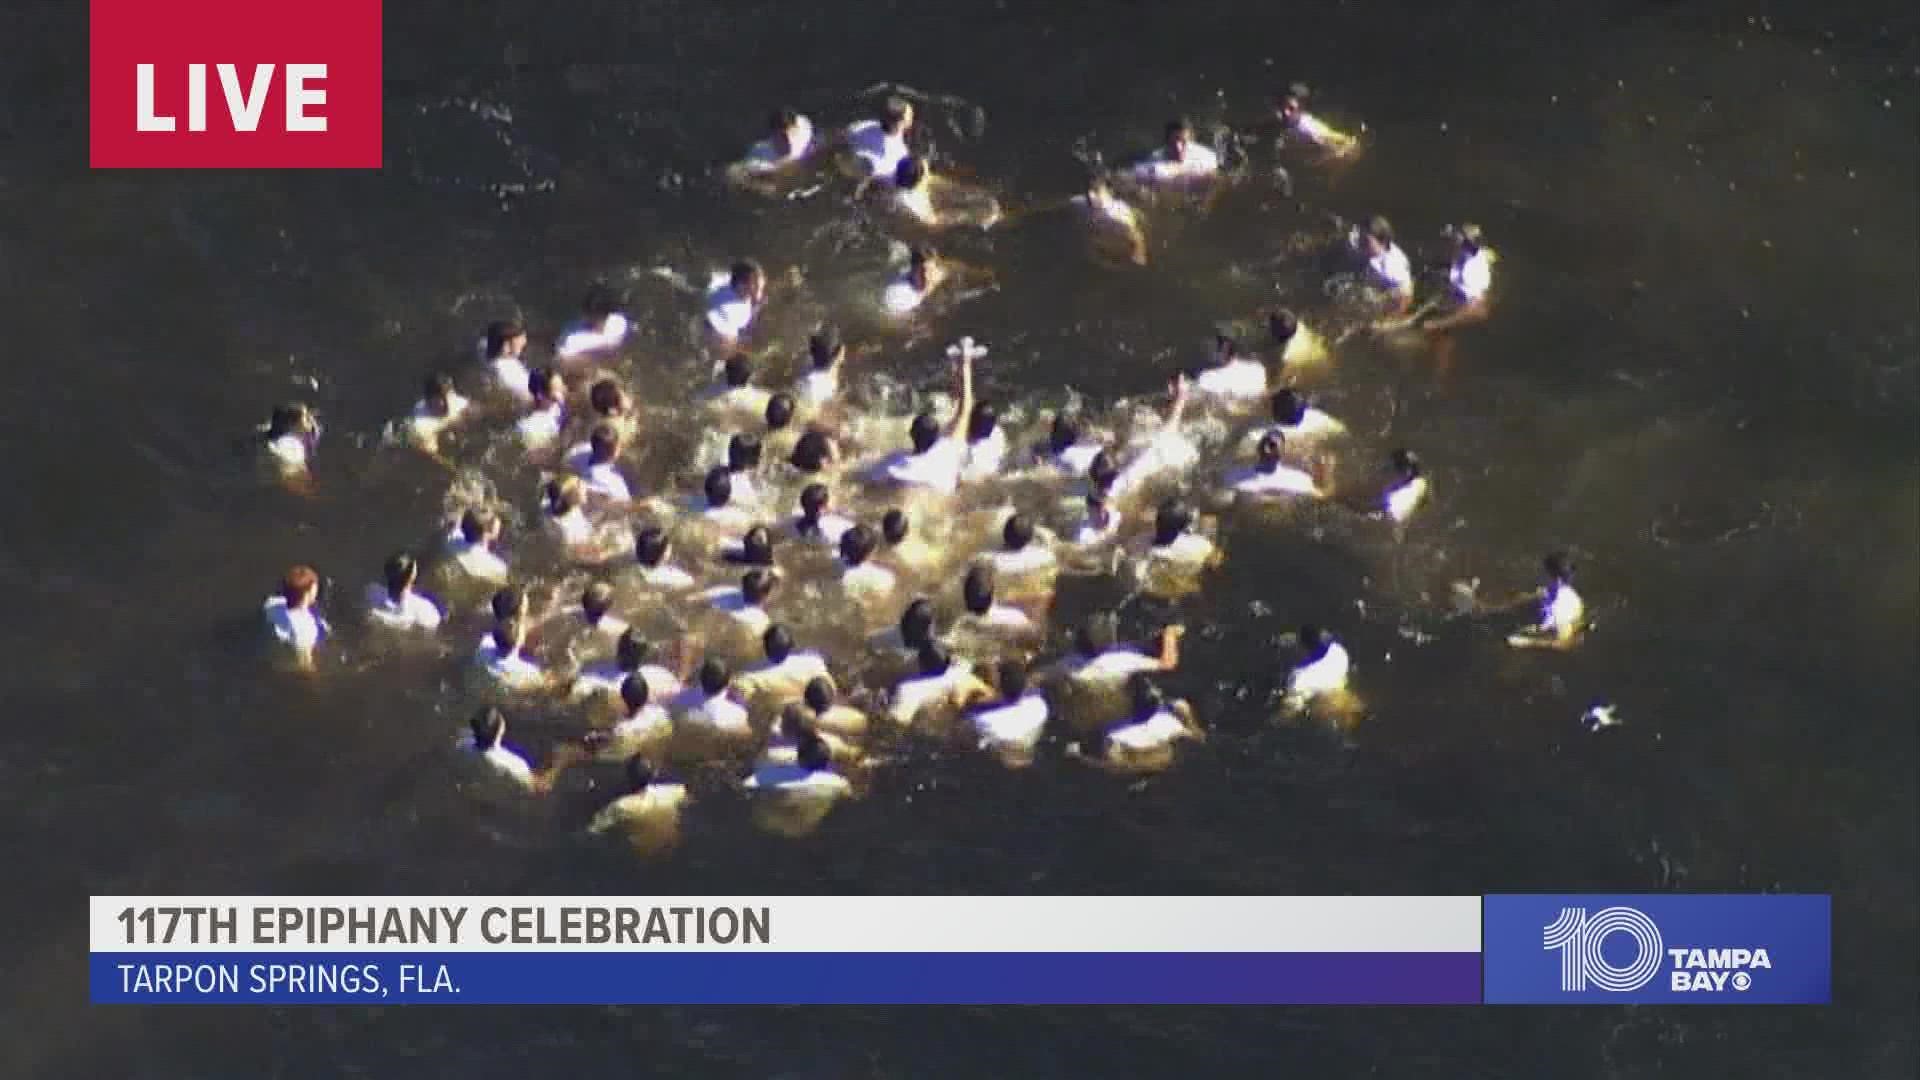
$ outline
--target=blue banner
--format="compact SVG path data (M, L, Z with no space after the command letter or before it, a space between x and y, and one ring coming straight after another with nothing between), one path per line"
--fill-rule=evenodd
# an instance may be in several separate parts
M91 1000L97 1004L966 1004L1468 1004L1480 1001L1480 956L1475 953L1011 953L553 952L289 953L91 953Z
M1483 901L1483 950L1487 1004L1827 1004L1831 998L1830 897L1823 895L1572 894L1568 895L1489 895Z

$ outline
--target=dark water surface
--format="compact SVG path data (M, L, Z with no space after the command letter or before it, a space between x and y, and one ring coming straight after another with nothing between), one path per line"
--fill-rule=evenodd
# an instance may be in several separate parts
M0 400L12 512L0 540L8 736L0 763L0 834L8 864L1 1076L132 1077L674 1075L821 1077L969 1076L1898 1077L1915 1073L1915 610L1920 601L1916 260L1916 22L1909 12L1794 13L1765 5L1223 4L1169 5L390 4L387 169L379 175L85 173L79 30L24 47L56 7L26 4L0 17L16 47L0 77L0 261L14 374ZM1367 122L1374 145L1337 183L1296 168L1296 202L1257 188L1171 227L1150 271L1118 276L1089 268L1068 233L1040 222L967 247L1003 284L883 363L922 382L939 343L964 330L995 343L987 385L1005 400L1151 393L1178 348L1278 297L1313 311L1318 286L1281 252L1319 213L1388 212L1429 258L1442 223L1479 220L1503 251L1499 323L1463 340L1450 374L1380 350L1346 353L1326 394L1371 451L1404 442L1431 462L1436 497L1402 546L1330 514L1291 525L1228 517L1228 563L1198 600L1131 613L1131 628L1177 613L1195 629L1178 680L1219 734L1167 774L1134 786L1048 759L1025 773L932 753L903 764L804 842L774 840L726 801L700 806L676 855L649 863L576 835L601 792L522 807L463 791L445 748L458 719L435 657L379 656L355 636L313 687L263 673L251 648L258 602L287 563L311 561L335 582L336 623L387 552L425 537L446 479L429 465L365 444L490 317L523 310L545 340L593 277L619 282L641 327L632 356L684 374L686 304L645 274L754 254L810 283L779 324L802 327L881 256L871 238L836 252L833 199L781 206L731 197L705 176L781 100L833 122L882 78L975 103L926 115L937 150L1021 200L1070 192L1076 142L1112 157L1149 143L1168 114L1236 122L1292 77L1314 81L1330 115ZM1581 890L1828 890L1836 895L1833 1009L1349 1010L926 1009L98 1010L85 1006L83 900L88 893L1075 893L1209 892L1430 893ZM1448 581L1521 587L1548 546L1577 552L1597 633L1573 656L1516 656L1444 614ZM1345 631L1371 716L1346 739L1272 722L1279 632L1308 617ZM306 395L327 415L318 499L303 502L249 484L230 444L278 400ZM1615 700L1628 725L1590 736L1574 720L1592 699ZM1118 598L1099 583L1074 586L1069 610Z

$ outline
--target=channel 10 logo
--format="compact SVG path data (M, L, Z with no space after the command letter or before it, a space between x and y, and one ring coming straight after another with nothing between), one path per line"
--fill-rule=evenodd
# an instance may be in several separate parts
M1627 994L1645 987L1658 974L1663 958L1663 940L1658 927L1645 913L1633 907L1613 906L1588 914L1587 909L1576 907L1563 908L1558 918L1543 929L1543 949L1561 953L1561 991L1572 993L1587 991L1588 987ZM1603 955L1603 946L1609 937L1623 935L1632 941L1633 953L1628 963L1618 965Z

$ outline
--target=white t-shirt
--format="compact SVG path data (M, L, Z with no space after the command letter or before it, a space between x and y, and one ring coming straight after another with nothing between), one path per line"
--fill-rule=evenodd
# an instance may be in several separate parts
M884 471L889 478L897 484L951 494L957 489L962 468L966 460L967 448L963 440L952 437L943 437L923 453L897 452L887 460Z
M1224 364L1201 371L1194 380L1194 388L1201 393L1224 398L1259 398L1267 393L1267 373L1265 365L1255 360L1235 359Z
M851 783L844 777L828 769L810 770L796 763L792 764L763 764L743 784L747 789L775 791L786 793L837 797L851 793Z
M407 426L412 436L417 439L427 440L436 437L449 426L461 418L470 405L468 399L455 393L449 393L447 397L447 410L444 415L437 413L425 399L416 402L408 417Z
M476 662L496 684L511 689L532 689L544 684L546 674L536 663L517 653L504 656L490 635L476 651Z
M895 688L888 711L890 718L903 726L911 724L920 713L937 701L948 699L952 693L971 673L970 665L962 659L953 658L946 671L937 675L919 675L902 680Z
M806 157L811 148L813 139L813 127L809 119L803 116L797 118L794 131L788 133L787 143L790 149L783 153L772 138L761 140L750 148L742 163L749 172L760 173L772 172Z
M1189 142L1182 160L1174 160L1163 146L1135 168L1136 179L1145 182L1162 182L1206 177L1219 172L1219 161L1217 153L1209 147Z
M1383 286L1396 293L1407 293L1413 290L1413 278L1409 260L1404 251L1396 245L1392 245L1380 254L1369 258L1368 267Z
M810 651L797 651L789 654L780 664L763 663L740 675L738 685L747 693L800 689L813 679L828 676L827 663L821 655Z
M667 734L671 729L671 719L667 711L658 705L649 704L642 707L637 713L623 717L608 730L615 740L630 740L652 737Z
M976 614L969 611L961 617L984 630L1008 633L1026 633L1035 629L1035 624L1031 616L1019 608L993 603L985 613Z
M683 687L679 679L665 668L655 664L643 664L632 672L620 668L616 662L608 661L587 666L576 677L571 693L575 700L602 694L617 698L626 679L631 674L639 675L649 688L649 701L668 701L681 692Z
M1483 299L1491 288L1491 259L1487 250L1480 249L1466 259L1458 261L1451 267L1449 277L1456 294L1465 302L1469 303Z
M838 391L839 375L837 367L823 370L818 369L810 370L797 381L795 395L799 402L811 407L818 407L833 399Z
M964 462L960 477L967 482L976 482L992 477L1000 471L1006 455L1008 443L1003 428L997 425L985 439L964 443Z
M507 562L487 545L471 543L457 532L448 540L448 550L454 563L469 577L485 582L504 582L510 577L510 571Z
M889 313L898 316L909 314L919 306L931 292L923 293L915 287L907 271L902 271L900 275L889 281L882 290L881 301L883 309Z
M1413 478L1390 489L1384 497L1385 510L1389 518L1397 522L1405 522L1425 498L1429 481L1423 476Z
M1004 748L1029 750L1038 742L1049 716L1049 708L1045 698L1039 693L1029 692L1013 703L997 705L977 712L972 717L982 748Z
M772 618L760 605L748 604L740 588L736 586L717 586L706 591L703 595L714 609L726 615L741 627L755 634L763 632L770 623Z
M870 175L891 184L901 161L908 156L909 151L904 135L886 132L879 120L864 120L851 125L847 130L848 142L853 151L866 166Z
M281 644L300 651L310 650L326 637L326 624L312 606L296 609L289 607L283 596L274 595L263 604L263 614L270 630Z
M576 507L559 516L548 515L546 522L561 542L569 546L581 546L591 543L595 538L595 527L582 508Z
M707 294L705 319L709 327L718 335L729 340L738 338L750 325L756 313L755 304L735 291L731 283L726 283L715 288Z
M631 490L624 476L614 462L592 464L590 447L584 444L575 448L568 454L568 461L572 470L582 477L584 490L592 496L614 503L626 503L632 500Z
M501 390L524 402L531 402L532 396L530 386L531 372L518 357L502 356L489 361L489 367L494 380Z
M1104 448L1098 443L1081 443L1069 446L1057 452L1047 452L1042 460L1057 470L1071 476L1082 476L1086 475L1093 461Z
M1111 743L1128 750L1142 751L1162 748L1181 738L1190 737L1191 733L1185 724L1169 709L1162 708L1143 720L1136 720L1108 731L1108 738Z
M657 566L639 566L639 575L642 582L650 588L665 591L677 591L691 588L697 583L688 571L669 563L663 563Z
M890 592L895 586L897 580L893 572L870 558L856 567L842 567L840 577L842 588L852 596L870 596Z
M687 800L687 791L683 784L655 781L639 792L631 793L614 800L600 810L590 822L588 830L594 834L609 831L628 822L678 810Z
M544 447L559 438L565 419L565 409L563 404L557 401L534 409L516 422L516 431L523 443L530 448Z
M1096 218L1110 222L1118 226L1129 229L1137 227L1138 217L1134 208L1117 197L1110 195L1097 200L1090 199L1086 194L1073 197L1072 202Z
M441 624L443 617L441 610L431 599L412 590L405 592L397 602L384 585L376 584L368 588L368 615L377 625L396 630L433 630Z
M1193 466L1198 461L1198 451L1190 440L1176 430L1162 432L1154 436L1142 451L1119 472L1113 483L1112 494L1117 498L1130 494L1156 478L1182 471Z
M1316 660L1297 666L1289 675L1288 690L1292 694L1304 696L1330 692L1346 688L1350 664L1349 655L1343 646L1337 642L1329 645L1326 653Z
M1069 661L1068 672L1071 678L1091 683L1118 683L1138 672L1157 672L1162 668L1158 659L1129 648L1110 648L1092 658L1076 657Z
M818 543L823 543L837 547L843 535L856 524L851 519L829 512L821 514L815 521L815 530L808 532L800 532L797 519L795 529L796 535L803 539Z
M478 751L478 756L490 767L498 773L526 787L531 787L534 781L534 772L529 762L519 754L503 745L497 744Z
M1198 567L1212 557L1217 549L1209 538L1194 532L1184 532L1170 544L1154 544L1149 551L1150 558L1160 562L1186 567Z
M1006 578L1017 578L1053 570L1058 565L1054 552L1036 540L1017 551L997 550L986 554L983 558L992 565L997 575Z
M1551 596L1542 601L1539 631L1557 636L1570 633L1579 628L1584 616L1584 604L1582 599L1570 585L1562 584L1552 590Z
M623 342L629 330L628 320L618 312L608 316L600 330L582 327L569 331L557 345L556 354L561 358L565 359L600 350L614 348Z
M730 699L725 692L710 696L701 688L696 686L688 688L674 698L671 705L671 713L682 722L718 734L736 737L752 735L747 707Z
M1264 472L1256 467L1238 468L1227 475L1226 485L1237 493L1252 496L1301 495L1316 496L1320 493L1312 476L1306 471L1282 464L1270 472Z
M1251 432L1250 439L1255 442L1268 431L1278 432L1286 443L1307 443L1345 433L1346 427L1342 422L1316 407L1308 406L1298 424L1275 424L1268 428Z
M307 435L290 433L274 438L266 443L266 453L284 469L293 470L307 467L311 444Z

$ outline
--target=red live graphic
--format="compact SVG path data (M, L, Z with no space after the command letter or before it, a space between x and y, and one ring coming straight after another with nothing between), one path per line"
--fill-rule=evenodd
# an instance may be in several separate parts
M180 0L162 5L149 0L90 0L90 164L96 168L379 168L382 163L382 81L381 0L321 0L263 5L236 0Z

